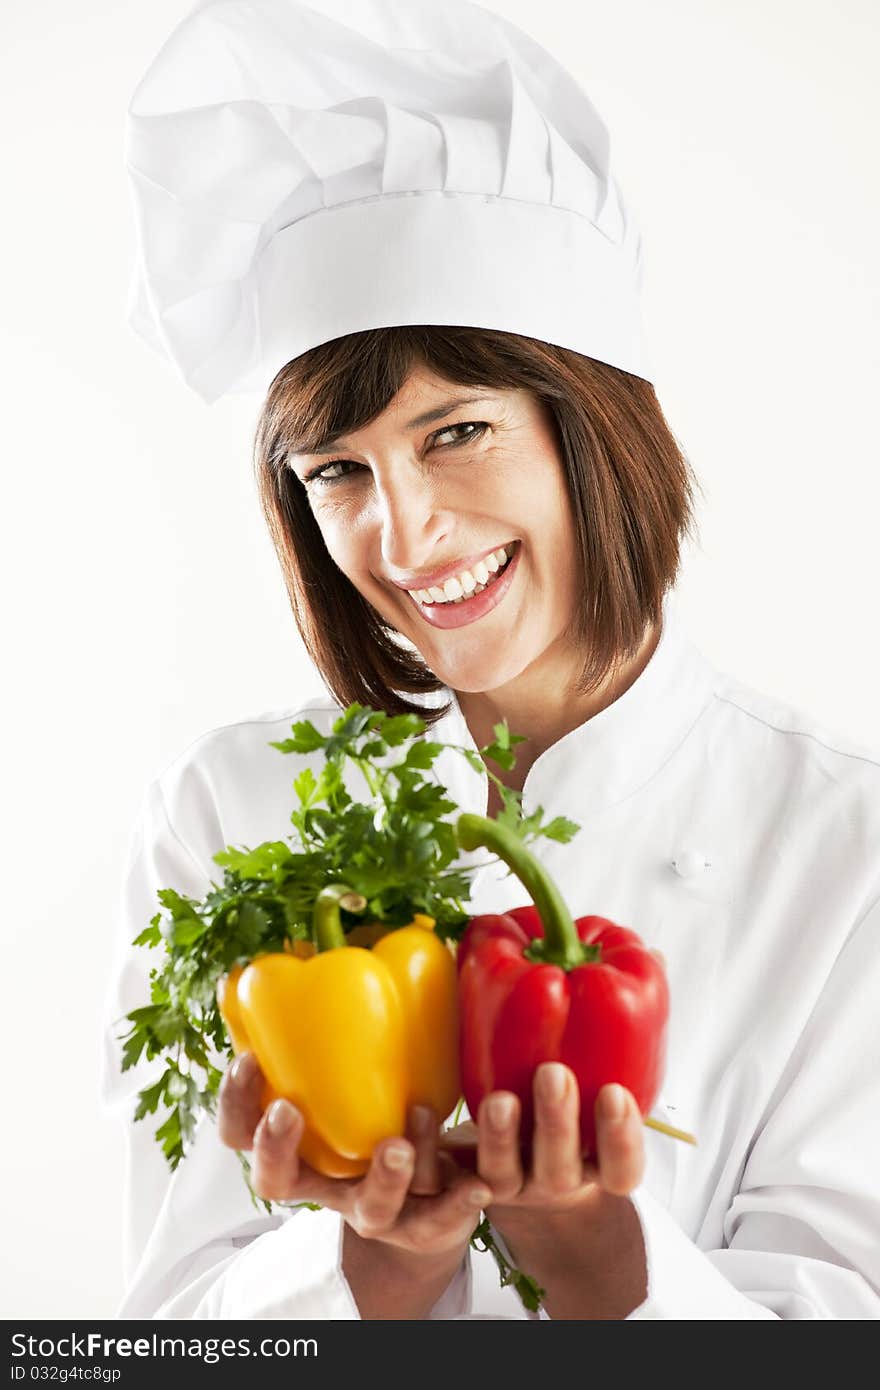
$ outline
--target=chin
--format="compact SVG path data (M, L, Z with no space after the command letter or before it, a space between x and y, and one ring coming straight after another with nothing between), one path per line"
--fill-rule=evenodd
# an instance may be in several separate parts
M463 694L487 694L508 684L521 673L522 664L488 664L484 652L472 661L461 660L454 663L433 660L422 651L423 659L435 675L449 688Z
M398 634L421 658L430 671L448 688L464 694L490 693L515 681L533 662L539 649L530 644L521 624L517 625L513 636L508 628L491 636L486 633L486 623L475 623L471 634L466 628L446 632L434 629L417 634L423 640L417 641L414 634L397 626Z

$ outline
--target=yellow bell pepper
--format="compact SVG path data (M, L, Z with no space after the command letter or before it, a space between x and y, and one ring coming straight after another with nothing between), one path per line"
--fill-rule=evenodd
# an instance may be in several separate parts
M263 956L225 976L217 990L219 1006L235 1052L253 1051L268 1083L263 1102L285 1096L302 1112L305 1124L300 1150L305 1161L328 1177L358 1176L367 1170L374 1147L381 1139L404 1133L407 1107L417 1103L431 1105L441 1120L449 1115L459 1096L457 985L455 959L432 930L433 921L419 914L408 927L390 930L379 924L355 927L346 941L339 917L340 905L358 912L366 901L341 884L322 889L315 906L316 953L307 956L300 948ZM373 947L349 944L356 933Z

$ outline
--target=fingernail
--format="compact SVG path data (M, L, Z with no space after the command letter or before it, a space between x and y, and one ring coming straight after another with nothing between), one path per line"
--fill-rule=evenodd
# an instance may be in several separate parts
M280 1137L290 1130L296 1117L296 1112L291 1104L287 1100L280 1098L273 1102L267 1113L267 1125L270 1135L274 1138Z
M256 1066L256 1060L253 1053L244 1053L235 1058L230 1069L230 1077L234 1084L241 1085L252 1079Z
M487 1100L486 1107L488 1119L491 1126L499 1130L505 1129L512 1121L514 1109L514 1102L512 1096L494 1095Z
M410 1166L412 1159L411 1150L395 1145L384 1150L383 1159L385 1166L393 1171L402 1171Z
M466 1190L465 1197L465 1201L468 1206L480 1209L487 1205L491 1199L491 1194L487 1189L480 1187L473 1187Z
M559 1063L542 1064L539 1076L539 1083L540 1093L543 1099L553 1102L561 1100L565 1094L567 1085L567 1073L565 1068Z
M611 1121L615 1121L623 1119L627 1113L628 1104L626 1091L621 1085L614 1083L603 1088L600 1104L600 1112L603 1119Z

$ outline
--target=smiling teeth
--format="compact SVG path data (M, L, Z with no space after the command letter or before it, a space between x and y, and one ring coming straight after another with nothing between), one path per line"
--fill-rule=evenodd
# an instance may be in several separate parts
M490 581L506 564L513 552L513 545L509 550L503 546L476 564L472 571L465 571L446 580L442 587L434 586L428 589L410 591L412 597L424 605L446 603L457 603L480 592L487 587Z

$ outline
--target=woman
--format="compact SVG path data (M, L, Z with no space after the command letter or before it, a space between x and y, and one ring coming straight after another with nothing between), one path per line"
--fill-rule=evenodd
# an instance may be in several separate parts
M262 1114L255 1061L242 1057L224 1079L218 1125L202 1124L191 1152L170 1181L150 1132L129 1125L133 1188L128 1317L528 1317L468 1237L482 1208L513 1259L545 1288L544 1317L878 1317L880 1202L872 1166L879 1111L872 996L878 979L880 772L877 759L824 733L813 721L713 670L682 634L670 595L691 516L691 479L648 380L632 306L640 257L630 218L618 218L616 239L601 222L618 200L596 137L580 168L584 198L602 168L602 196L569 217L574 196L557 199L566 158L551 134L541 151L522 142L523 102L510 104L501 194L456 199L409 169L411 196L392 188L395 122L384 122L381 191L327 201L340 145L282 120L267 66L259 96L325 180L320 204L289 224L273 212L259 240L270 275L251 286L261 325L259 363L240 347L248 316L224 326L211 353L180 328L180 283L167 297L168 263L154 262L151 311L178 366L206 397L271 371L256 438L258 484L300 632L329 692L283 712L213 732L188 749L149 789L132 852L123 935L126 944L152 915L159 885L202 896L218 846L276 838L289 810L290 765L267 746L301 716L326 729L350 700L425 713L438 740L479 747L501 717L526 738L509 785L583 826L574 844L541 851L568 902L632 926L666 958L672 1001L667 1071L657 1112L699 1135L694 1151L644 1129L629 1093L607 1086L597 1100L598 1165L584 1167L577 1142L577 1097L570 1072L548 1064L535 1076L536 1139L530 1171L521 1170L516 1098L488 1096L476 1118L474 1170L447 1160L440 1194L411 1196L414 1177L435 1168L439 1136L431 1115L412 1114L408 1134L383 1143L365 1179L333 1183L298 1165L302 1119L286 1101ZM375 82L375 50L405 54L444 53L504 54L507 95L512 75L557 132L597 117L560 68L520 34L473 7L387 6L356 7L352 31L321 30L316 45L334 79L357 68L358 38L372 40L364 69ZM215 2L180 31L133 109L145 120L191 42L217 17L228 46L228 7ZM481 148L485 183L498 150L478 137L493 94L483 79L468 128L445 119L445 178L461 166L461 152ZM450 754L437 770L462 809L493 812L487 783ZM260 1215L248 1202L233 1149L251 1149L255 1191L276 1202L318 1201L324 1210ZM485 864L474 880L474 910L503 911L523 894ZM255 8L237 42L236 82L266 61ZM146 965L126 951L114 1017L143 1001ZM522 295L510 296L510 265L522 265L525 206L542 253ZM274 51L287 34L303 54L303 7L277 2L272 9ZM403 111L414 72L407 57L379 83L387 111ZM439 227L452 263L442 320L432 316ZM302 275L328 263L333 262L310 323ZM141 125L134 157L155 188L158 155ZM557 156L551 190L527 179L549 151ZM587 296L589 313L560 299L561 282ZM434 70L419 62L420 96ZM190 95L201 121L208 93Z

